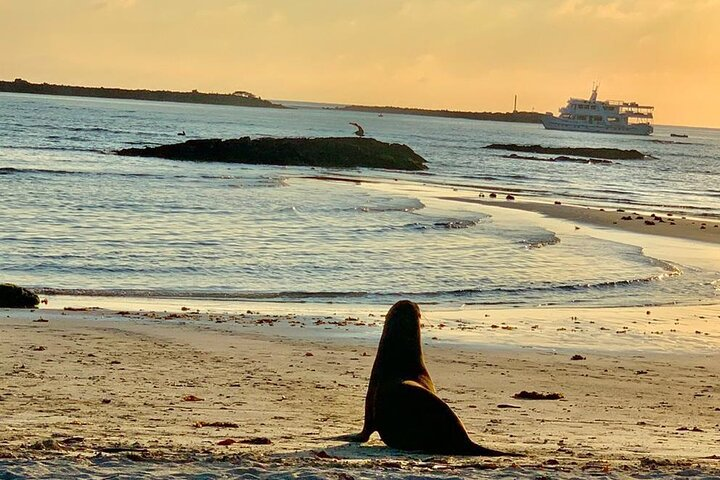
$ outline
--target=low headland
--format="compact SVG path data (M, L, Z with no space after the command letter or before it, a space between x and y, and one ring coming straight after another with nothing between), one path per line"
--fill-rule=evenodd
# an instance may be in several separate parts
M97 87L75 86L44 83L32 83L19 78L12 81L0 81L0 92L87 97L123 99L170 102L254 107L277 108L288 108L282 105L265 100L249 92L241 91L226 94L222 93L206 93L195 90L184 92L162 90L130 89Z
M510 112L483 112L457 111L444 109L440 110L406 107L378 106L348 105L350 106L337 107L331 108L336 110L365 112L381 114L402 114L409 115L467 119L485 121L493 121L523 123L542 123L541 118L545 115L537 112L516 111Z
M257 138L243 137L235 139L200 139L174 144L150 147L120 149L115 153L126 156L153 157L178 160L205 162L223 162L262 165L303 166L334 168L376 168L398 170L427 170L426 160L406 145L382 142L374 139L345 137L311 138Z

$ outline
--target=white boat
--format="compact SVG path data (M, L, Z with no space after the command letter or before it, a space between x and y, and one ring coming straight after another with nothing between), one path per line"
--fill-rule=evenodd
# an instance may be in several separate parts
M589 100L584 99L570 98L566 106L559 110L560 114L557 118L551 112L541 118L545 129L571 131L639 135L650 135L653 131L652 122L654 106L642 106L634 102L630 103L621 101L607 101L597 100L597 94L598 86L594 86Z

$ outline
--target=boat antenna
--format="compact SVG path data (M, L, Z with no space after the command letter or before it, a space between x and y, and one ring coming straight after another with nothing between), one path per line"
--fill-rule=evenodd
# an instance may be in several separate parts
M593 82L593 87L591 96L589 100L591 102L596 102L597 96L597 91L599 87L599 82Z

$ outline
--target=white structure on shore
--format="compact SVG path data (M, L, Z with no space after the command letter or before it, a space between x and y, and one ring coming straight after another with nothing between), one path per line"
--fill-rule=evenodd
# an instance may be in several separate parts
M634 102L630 103L619 101L597 101L597 94L598 86L594 86L589 100L573 98L569 99L567 105L559 110L560 114L557 118L549 113L541 119L545 129L573 131L622 134L648 135L653 132L652 122L654 106L641 106Z

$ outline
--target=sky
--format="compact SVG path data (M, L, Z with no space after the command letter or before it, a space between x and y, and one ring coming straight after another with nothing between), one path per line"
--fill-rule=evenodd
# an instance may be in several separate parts
M0 79L24 78L29 81L94 86L228 92L247 90L267 99L275 99L483 111L512 111L514 94L518 94L518 109L555 112L571 97L588 97L594 80L600 82L599 98L634 101L655 106L655 121L659 124L720 127L720 0L202 0L0 0Z

